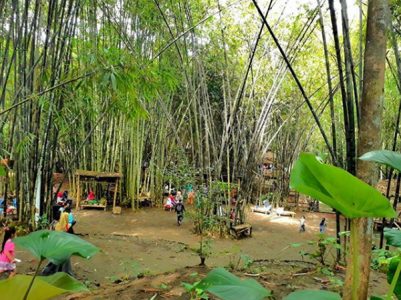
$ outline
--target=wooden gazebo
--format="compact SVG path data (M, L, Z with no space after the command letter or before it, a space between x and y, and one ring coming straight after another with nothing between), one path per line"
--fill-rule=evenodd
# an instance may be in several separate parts
M81 200L81 182L99 182L114 183L113 210L113 212L116 205L116 200L121 178L122 178L122 174L118 173L108 172L100 172L85 170L76 170L75 174L76 178L77 191L76 204L76 209L90 207L103 208L105 211L107 207L107 201L105 205L90 205L86 204L84 205L80 204Z

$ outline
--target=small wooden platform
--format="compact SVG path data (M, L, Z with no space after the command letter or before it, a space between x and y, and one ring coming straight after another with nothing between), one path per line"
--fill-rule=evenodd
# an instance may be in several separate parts
M81 204L80 207L80 209L89 208L100 208L104 209L105 212L107 208L107 206L105 205L93 205L85 204Z
M295 217L296 213L291 211L287 211L282 209L277 209L274 211L277 215L278 216L289 216L293 218Z
M251 237L252 235L252 225L248 224L239 224L241 225L237 225L230 228L230 234L237 238L237 239L241 237L242 236L247 236Z
M268 209L264 207L255 207L257 206L251 208L252 212L254 212L266 214L270 214L271 212L271 208L268 208Z

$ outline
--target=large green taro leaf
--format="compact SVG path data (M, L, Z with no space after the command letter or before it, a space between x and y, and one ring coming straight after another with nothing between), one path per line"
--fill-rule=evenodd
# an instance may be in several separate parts
M240 299L255 300L259 300L264 299L270 295L270 291L263 287L256 281L252 279L241 280L240 278L229 272L223 268L217 268L209 272L207 276L198 283L197 288L207 291L223 300L236 300Z
M401 248L401 231L397 229L384 228L384 236L386 240L387 244L396 247Z
M362 155L359 159L367 161L370 161L379 163L384 164L393 168L399 171L401 171L401 153L393 152L395 151L383 150L378 150L374 151L368 152Z
M387 281L390 285L392 281L396 271L398 265L400 261L400 258L398 257L393 257L390 261L387 273ZM401 277L399 277L395 286L394 291L393 291L397 298L397 299L401 299Z
M367 217L395 217L395 212L387 199L383 196L374 188L342 169L334 166L323 164L312 154L306 153L302 153L296 163L291 173L290 186L299 192L310 196L336 209L348 218Z
M320 290L299 290L301 291L296 291L290 294L283 299L285 300L341 300L341 296L338 294L333 292Z
M60 272L53 275L45 277L40 276L36 277L27 299L30 300L43 300L52 298L65 293L74 292L89 291L86 287L78 281L65 273ZM26 275L16 275L15 277L0 281L0 299L5 299L22 300L29 285L32 279L32 276Z
M39 259L48 259L56 264L60 264L66 261L70 256L75 255L86 258L90 258L100 250L90 243L80 238L75 235L63 232L44 230L33 232L26 236L15 238L14 242L19 247L27 249L36 257Z

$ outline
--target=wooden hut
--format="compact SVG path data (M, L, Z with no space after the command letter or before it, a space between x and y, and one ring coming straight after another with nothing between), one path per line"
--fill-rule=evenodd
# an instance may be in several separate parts
M119 190L120 183L122 176L120 173L108 172L100 172L85 170L78 170L75 172L76 180L77 191L76 204L76 209L93 207L96 208L103 208L105 211L107 207L107 202L104 204L95 204L97 205L89 204L81 204L81 183L93 182L102 183L109 183L114 184L113 209L115 212L117 194Z

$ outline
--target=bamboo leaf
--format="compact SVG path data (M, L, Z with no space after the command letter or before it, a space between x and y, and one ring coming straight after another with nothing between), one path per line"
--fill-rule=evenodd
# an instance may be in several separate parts
M113 91L116 91L117 89L116 77L115 77L114 73L111 73L110 78Z
M313 154L302 153L296 163L291 173L290 186L299 192L310 196L336 209L348 218L367 217L395 217L396 214L389 202L382 194L369 185L342 169L321 163Z

